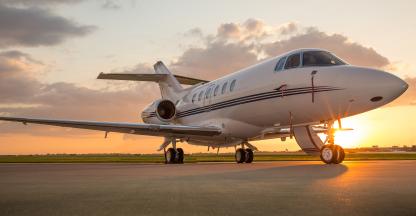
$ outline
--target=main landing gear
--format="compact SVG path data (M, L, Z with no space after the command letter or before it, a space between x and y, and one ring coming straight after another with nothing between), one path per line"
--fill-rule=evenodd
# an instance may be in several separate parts
M184 152L182 148L178 148L175 150L174 148L170 148L166 151L165 156L165 163L170 164L182 164L184 160Z
M184 160L184 152L182 148L176 148L176 140L174 139L173 138L172 143L173 148L170 148L166 151L165 149L165 163L168 164L183 164Z
M252 162L254 158L254 154L252 149L246 148L248 149L240 148L238 150L237 148L235 155L235 159L237 163L252 163Z

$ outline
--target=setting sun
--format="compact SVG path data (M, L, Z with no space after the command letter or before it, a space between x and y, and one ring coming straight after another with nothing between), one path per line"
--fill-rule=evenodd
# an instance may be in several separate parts
M335 139L337 144L340 145L345 148L354 148L359 147L359 146L362 142L363 136L363 132L360 130L353 130L349 131L337 131L335 134Z
M347 118L342 120L342 127L345 129L353 129L351 130L336 131L335 134L335 143L345 148L354 148L358 147L363 144L365 136L366 132L367 133L365 121L366 120L360 119L360 116L353 116L355 117ZM326 140L326 135L322 134L320 136L322 140ZM336 122L333 127L338 128L338 124Z

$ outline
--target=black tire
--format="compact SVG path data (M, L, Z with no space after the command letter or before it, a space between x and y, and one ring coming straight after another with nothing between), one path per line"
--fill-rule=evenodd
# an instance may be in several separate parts
M169 148L166 153L166 163L171 164L176 163L176 156L177 152L172 148Z
M340 146L339 145L335 145L334 147L337 153L337 157L334 162L334 164L337 164L342 163L345 157L345 153L344 149Z
M252 150L250 149L245 149L245 163L252 163L254 158L254 154Z
M245 158L246 154L244 149L240 148L238 150L237 148L235 155L235 159L237 163L241 163L245 162Z
M335 147L335 145L324 145L321 150L320 158L324 163L329 164L335 163L337 158L338 158L338 152Z
M184 152L182 148L177 148L177 153L176 157L177 159L177 163L183 164L184 160Z

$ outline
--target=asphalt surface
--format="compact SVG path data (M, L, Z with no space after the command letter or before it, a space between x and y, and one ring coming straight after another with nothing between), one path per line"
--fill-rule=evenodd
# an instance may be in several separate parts
M366 161L362 162L346 162L341 165L324 165L319 162L270 162L247 164L221 163L209 163L174 165L150 164L0 164L0 215L321 215L416 215L416 161Z

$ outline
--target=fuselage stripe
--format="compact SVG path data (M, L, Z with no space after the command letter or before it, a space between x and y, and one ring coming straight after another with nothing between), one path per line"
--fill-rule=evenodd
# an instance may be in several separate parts
M212 107L225 105L226 104L233 103L250 99L255 98L271 95L275 95L283 97L293 95L292 93L306 93L304 92L309 93L313 89L310 87L305 87L301 88L296 88L284 90L274 90L274 91L255 94L233 99L226 101L220 102L218 103L205 106L196 108L189 110L180 112L180 114L186 114L190 112L200 111L204 111L208 109L212 109ZM333 90L338 90L338 88L335 88L326 86L323 86L319 87L315 87L314 91L317 92L324 89Z
M214 104L196 108L180 112L177 114L177 118L180 118L192 115L198 114L209 111L216 110L233 106L248 103L275 98L279 97L283 97L295 95L304 94L315 92L323 92L328 91L341 90L341 88L338 88L323 86L319 87L315 87L312 91L312 87L301 88L289 89L282 91L275 90L270 92L266 92L237 98L226 101L221 102Z

